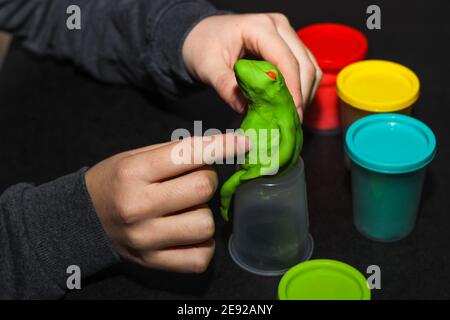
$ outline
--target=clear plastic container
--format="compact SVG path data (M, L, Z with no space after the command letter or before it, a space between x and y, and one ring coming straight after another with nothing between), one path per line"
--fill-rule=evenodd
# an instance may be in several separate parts
M233 227L233 233L229 241L229 250L232 258L240 267L255 274L271 276L281 275L291 267L310 258L313 250L313 241L309 231L309 224L304 167L301 157L296 165L288 171L274 176L266 176L246 182L237 189L234 200Z

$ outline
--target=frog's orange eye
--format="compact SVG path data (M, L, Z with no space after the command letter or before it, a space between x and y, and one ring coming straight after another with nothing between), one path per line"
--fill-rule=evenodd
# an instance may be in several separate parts
M274 80L276 80L277 76L276 73L272 72L274 71L269 71L265 73L267 74L267 75Z

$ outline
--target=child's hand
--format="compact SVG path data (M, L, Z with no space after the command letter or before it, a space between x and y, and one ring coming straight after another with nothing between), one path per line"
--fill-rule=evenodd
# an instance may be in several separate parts
M207 141L213 137L195 137L176 142L150 146L116 155L99 163L87 171L85 177L88 190L101 223L115 248L121 256L144 266L178 272L204 272L213 256L215 243L212 237L215 229L213 215L207 204L217 188L217 175L211 167L205 165L221 158L244 153L249 147L249 143L245 137L228 134L215 136L212 141ZM202 153L210 156L197 158L205 162L190 161L191 164L175 164L172 150L181 146L191 146L198 156L200 150L210 150ZM215 146L215 150L222 150L211 154L211 146Z
M183 57L188 71L199 80L214 87L220 96L236 111L243 112L245 107L245 101L238 88L233 71L233 65L239 58L248 53L259 57L272 63L278 67L284 76L300 115L302 117L302 110L312 99L322 74L313 56L300 40L284 15L276 13L268 14L249 14L214 16L206 18L197 25L193 29L188 35L183 46Z

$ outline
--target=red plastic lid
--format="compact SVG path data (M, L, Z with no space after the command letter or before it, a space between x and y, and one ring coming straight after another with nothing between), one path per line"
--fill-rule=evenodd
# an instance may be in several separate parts
M364 59L367 53L368 45L366 37L359 31L353 28L341 24L329 23L312 24L299 30L298 29L297 34L314 55L320 67L325 70L333 71L337 71L354 62Z

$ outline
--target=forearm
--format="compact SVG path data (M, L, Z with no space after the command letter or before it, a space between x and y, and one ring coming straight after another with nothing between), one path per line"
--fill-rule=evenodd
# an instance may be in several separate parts
M18 299L33 298L59 298L66 292L67 268L71 265L76 265L80 268L82 277L87 277L119 261L119 257L114 251L98 219L88 194L84 180L84 170L74 173L37 187L22 183L9 188L0 198L0 298L7 299L14 298Z
M182 58L181 49L185 36L200 19L219 12L204 0L39 0L0 0L0 28L13 33L22 40L25 47L38 54L53 56L70 60L100 80L115 83L132 83L149 88L156 88L168 95L176 95L184 85L194 83L186 70ZM66 25L66 21L69 16L66 12L68 5L78 5L81 10L81 30L69 30Z

